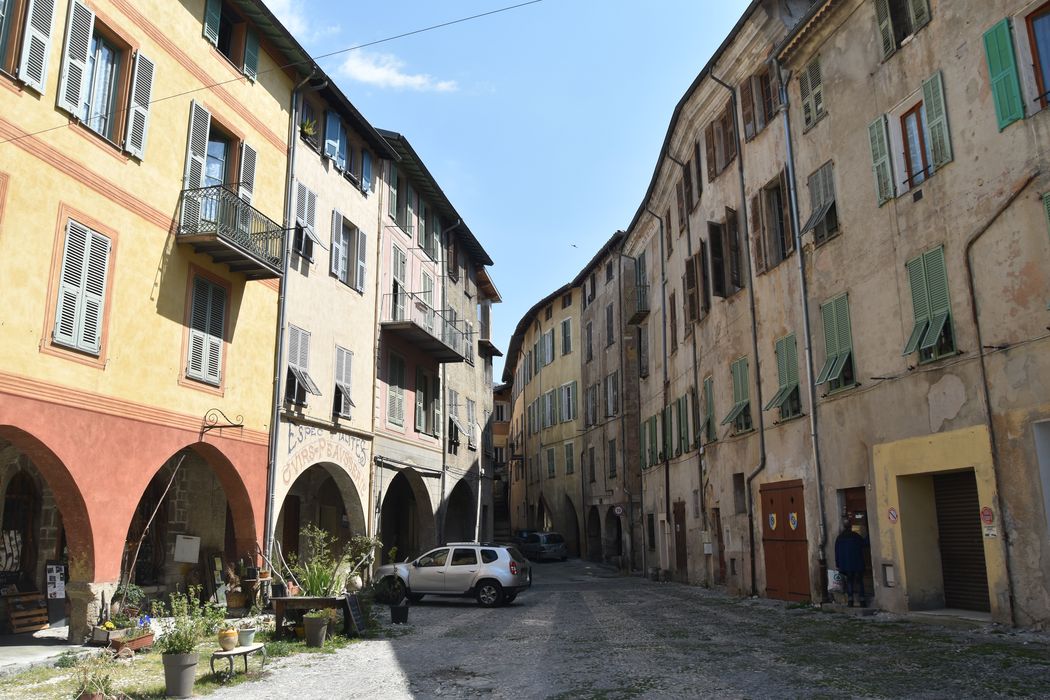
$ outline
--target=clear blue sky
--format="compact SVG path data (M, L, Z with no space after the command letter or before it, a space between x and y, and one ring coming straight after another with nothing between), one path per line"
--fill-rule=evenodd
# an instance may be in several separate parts
M496 264L490 270L504 301L494 309L493 341L505 352L516 322L535 301L574 277L612 233L628 226L647 188L675 104L745 9L747 0L543 0L538 3L321 60L321 64L374 126L404 133ZM317 55L515 4L515 0L402 0L396 3L349 3L344 0L265 0L312 54ZM502 374L502 361L497 357L495 376Z

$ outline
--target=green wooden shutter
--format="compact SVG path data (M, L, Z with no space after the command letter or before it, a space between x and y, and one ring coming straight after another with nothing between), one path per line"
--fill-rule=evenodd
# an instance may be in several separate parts
M1045 193L1042 197L1043 206L1048 226L1048 230L1050 230L1050 193Z
M929 324L929 308L926 275L921 254L906 263L913 307L914 325L902 354L907 355L916 351Z
M928 0L908 0L908 8L912 26L912 33L916 32L930 21L930 10Z
M203 29L203 34L208 41L217 46L218 42L221 17L222 0L207 0L206 5Z
M927 142L931 144L934 169L938 168L948 163L953 159L943 86L942 73L938 71L924 81L922 85L927 122Z
M838 355L835 365L829 376L829 380L835 380L840 378L844 368L852 352L852 344L849 309L848 304L848 296L844 294L834 301L835 307L835 331Z
M255 81L258 75L259 49L259 42L257 34L250 28L246 30L245 41L243 72L250 80Z
M81 109L85 102L85 90L87 83L87 65L91 47L95 13L79 0L72 0L67 19L67 25L57 98L57 106L77 117L81 117ZM97 115L88 114L87 119L88 123L92 123Z
M27 0L24 15L26 19L23 34L21 59L18 71L18 78L42 95L44 94L50 57L50 40L54 22L55 0Z
M921 350L926 350L934 347L950 317L950 302L946 269L943 246L922 254L929 300L930 323L922 342L919 346Z
M416 372L415 395L415 409L414 426L416 431L424 433L426 426L425 418L426 406L425 400L426 394L427 379L421 368L417 367Z
M779 385L782 387L787 386L790 382L788 363L787 341L794 338L789 336L778 340L777 339L775 352L777 360L778 378Z
M881 115L869 125L868 130L872 161L872 165L877 195L877 200L879 207L894 196L894 188L891 161L889 155L888 139L885 115Z
M1023 118L1025 113L1009 19L1003 19L984 33L983 37L991 87L999 130L1003 130L1010 124Z
M835 301L829 301L821 306L821 311L824 330L826 360L816 379L816 384L821 384L827 381L837 358L839 351L837 340L835 312Z
M156 70L155 64L139 52L135 52L124 146L126 152L142 160L144 156L149 124L150 106L152 99L152 88Z
M875 0L875 9L882 54L882 58L884 59L893 54L896 49L896 45L889 6L889 0Z

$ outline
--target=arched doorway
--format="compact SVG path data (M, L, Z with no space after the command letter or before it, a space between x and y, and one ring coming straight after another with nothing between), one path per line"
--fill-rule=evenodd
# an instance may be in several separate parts
M538 502L535 524L536 529L543 531L552 530L553 528L550 511L546 503L545 498L541 495Z
M354 536L366 534L366 522L364 508L357 488L347 472L336 464L328 463L317 463L304 470L292 484L281 505L275 525L275 541L280 543L282 553L286 557L300 552L300 536L303 526L312 523L335 537L338 545L342 546Z
M431 509L428 494L417 474L408 468L400 471L394 476L386 490L381 509L380 538L383 543L383 563L388 563L390 550L396 547L396 559L400 561L416 556L435 543L434 528L434 516Z
M128 528L121 568L121 580L129 579L155 596L196 584L202 585L204 594L223 602L228 580L227 571L237 569L239 561L254 562L258 547L253 510L245 487L230 461L214 446L199 443L180 450L163 463L142 493Z
M579 524L575 506L567 494L564 498L564 508L565 510L563 535L570 555L578 557L581 555Z
M477 505L471 489L466 479L461 479L452 490L447 502L444 523L444 542L464 542L475 541L475 526L477 514L476 507Z
M605 550L604 555L605 560L618 564L623 553L623 548L622 525L620 517L615 511L615 507L610 507L606 514Z
M592 561L598 562L602 561L602 527L600 514L597 506L592 505L588 511L587 524L587 558Z

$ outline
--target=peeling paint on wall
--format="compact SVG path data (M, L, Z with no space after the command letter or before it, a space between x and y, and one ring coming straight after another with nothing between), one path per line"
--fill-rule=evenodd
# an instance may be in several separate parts
M953 419L958 415L966 400L966 392L962 380L954 374L948 374L931 386L927 397L929 406L930 432L939 432L945 421Z

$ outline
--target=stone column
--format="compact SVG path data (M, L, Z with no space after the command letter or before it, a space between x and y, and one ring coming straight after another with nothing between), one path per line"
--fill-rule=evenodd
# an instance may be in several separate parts
M67 584L66 592L70 602L69 631L68 640L72 643L81 643L91 632L92 626L97 622L100 610L102 593L104 594L106 605L110 604L118 582L92 582L72 581Z

